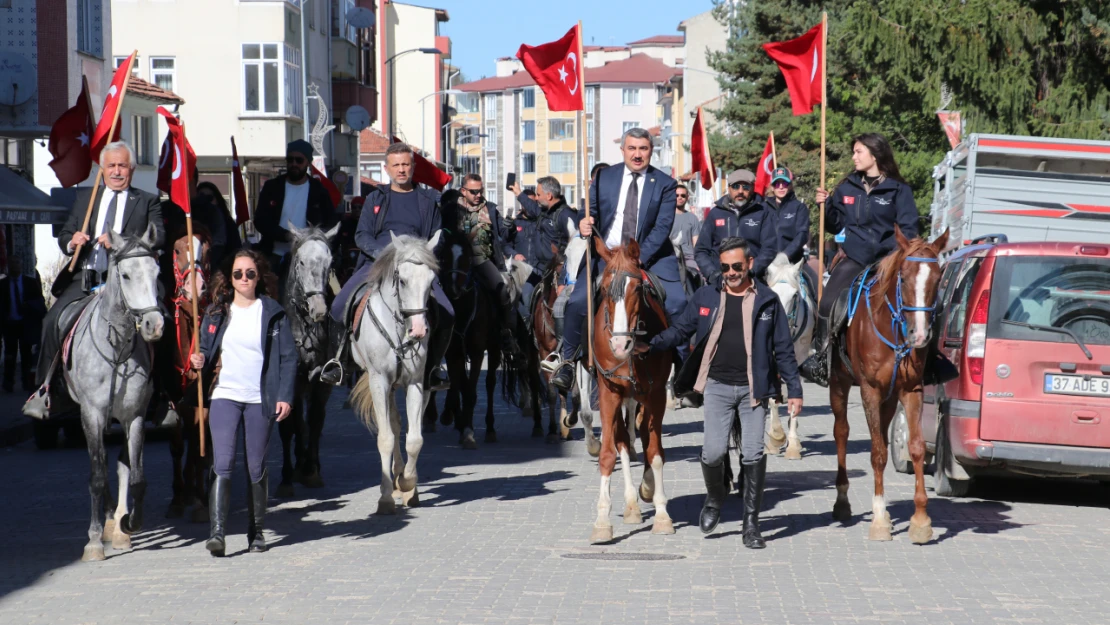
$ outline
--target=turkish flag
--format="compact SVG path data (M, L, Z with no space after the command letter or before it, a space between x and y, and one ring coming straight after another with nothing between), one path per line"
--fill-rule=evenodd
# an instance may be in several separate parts
M413 153L415 158L412 179L413 184L421 183L433 188L441 192L453 180L453 176L442 170L433 163L414 150ZM395 135L392 140L395 143L401 142Z
M702 188L708 190L712 189L715 182L715 171L707 140L707 134L704 124L701 107L698 107L691 137L692 170L700 174Z
M159 188L168 193L171 201L183 210L187 214L191 212L189 177L196 166L196 157L186 138L183 124L171 113L163 107L159 106L156 111L163 116L169 129L160 165L159 176L161 180L163 170L167 171L168 188L163 188L160 179Z
M962 139L962 131L961 112L957 111L938 111L937 114L943 128L949 140L951 147L954 148L958 146Z
M77 184L88 178L92 165L90 154L90 145L94 124L89 103L87 84L83 81L82 89L76 104L60 116L51 129L48 146L48 150L54 158L48 164L54 171L62 187L69 187Z
M575 25L566 35L557 41L534 47L522 44L519 49L516 56L523 64L525 69L541 88L548 102L548 109L552 111L576 111L585 109L584 84L584 71L580 57L581 41L579 26Z
M114 75L103 106L100 117L92 136L92 145L90 151L91 159L95 162L99 162L100 152L108 143L119 140L120 128L118 124L112 137L108 136L116 116L116 112L121 104L126 87L126 83L131 73L131 69L135 59L135 52L127 60L118 67Z
M242 173L241 163L237 154L237 150L234 137L231 137L233 174L232 175L235 217L236 225L241 225L250 219L248 200Z
M757 168L754 191L762 195L766 195L766 191L771 183L771 178L774 168L774 144L773 133L770 133L766 146Z
M334 208L338 206L342 200L343 194L333 182L310 162L309 167L309 175L321 183L327 191Z
M763 44L763 48L778 65L784 76L791 99L794 116L812 113L813 106L822 102L824 90L821 68L825 51L822 25L819 24L800 37L782 42Z

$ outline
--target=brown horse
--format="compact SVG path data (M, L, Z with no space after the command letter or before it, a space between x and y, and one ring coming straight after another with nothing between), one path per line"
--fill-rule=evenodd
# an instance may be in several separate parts
M172 313L172 322L159 345L160 371L162 378L161 386L170 408L178 417L173 427L170 448L173 461L173 497L166 513L167 518L183 517L186 507L192 507L191 520L195 522L208 521L206 480L211 457L201 458L199 450L200 428L195 418L196 396L195 376L188 364L189 353L196 348L193 332L192 299L192 278L195 271L197 276L198 312L203 311L208 303L206 284L209 273L209 238L206 231L199 227L194 230L193 241L194 263L189 265L189 237L182 231L174 240L171 267L165 270L167 283L172 270L173 287L166 292L166 306Z
M637 524L643 522L630 472L630 455L635 452L630 439L637 423L645 455L644 472L639 492L643 501L650 501L656 506L652 534L672 534L676 531L667 510L663 476L664 456L661 439L661 428L666 406L666 384L672 363L669 353L649 353L634 357L635 338L642 335L647 339L665 330L668 324L662 303L646 292L646 274L639 261L640 249L637 242L631 241L626 245L611 251L602 243L598 252L606 264L600 280L600 302L594 318L593 357L599 388L599 411L602 425L601 450L598 462L601 476L597 518L589 539L594 543L611 541L613 537L613 527L608 518L611 508L610 479L619 453L625 485L624 524Z
M927 516L923 468L925 448L920 425L922 398L922 379L938 282L941 275L939 256L947 241L947 231L930 244L922 239L908 240L896 226L897 248L880 262L874 274L867 270L859 280L861 287L853 286L849 293L849 324L842 342L844 349L833 349L830 382L830 403L835 419L834 428L838 465L836 482L837 496L833 511L834 520L846 521L852 517L847 495L846 449L849 430L847 415L848 394L854 384L859 385L872 443L871 454L874 482L873 515L869 535L870 540L891 541L892 524L886 508L883 474L887 462L889 426L899 403L903 405L909 427L909 448L915 475L915 511L910 520L909 537L915 543L926 543L932 538L931 519Z

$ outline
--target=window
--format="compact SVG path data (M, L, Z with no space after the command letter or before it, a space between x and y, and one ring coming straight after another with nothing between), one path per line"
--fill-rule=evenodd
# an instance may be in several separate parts
M524 153L522 156L522 173L528 174L535 173L535 153Z
M332 4L332 23L331 28L333 37L345 39L353 43L357 42L357 30L347 22L346 16L355 6L355 0L331 0Z
M1069 334L1043 330L1044 328L1068 329L1087 345L1110 346L1110 296L1110 258L1093 256L1021 256L996 258L987 330L987 337L1018 341L1076 344ZM1030 328L1026 324L1042 328ZM1053 358L1045 355L1046 360Z
M968 307L974 305L974 302L969 302L973 285L982 259L969 259L961 269L961 273L957 280L956 290L945 312L946 318L946 338L957 339L962 339L965 331Z
M160 88L171 92L175 90L175 77L176 73L175 62L175 58L171 57L151 57L151 82Z
M529 88L522 91L522 108L526 109L535 107L535 92L534 88Z
M585 93L586 97L586 113L594 113L595 109L595 90L591 88L587 88Z
M549 156L549 172L553 174L560 173L570 173L574 172L575 164L575 152L552 152Z
M530 120L522 122L522 140L527 141L535 141L535 121Z
M565 196L565 200L568 206L575 208L576 187L567 185L563 187Z
M592 145L594 142L594 123L591 119L586 122L587 128L587 144Z
M622 105L633 105L637 106L640 105L640 90L637 88L626 88L622 90Z
M102 0L77 0L77 47L78 51L99 57L103 54L102 43L102 27L103 17ZM44 20L46 16L41 16Z
M382 169L382 163L364 163L361 167L361 175L364 177L375 181L381 183L385 182Z
M486 190L485 195L487 201L493 203L497 203L498 199L498 192L496 188L492 187Z
M639 121L627 121L622 123L622 134L634 128L639 127Z
M484 118L487 120L495 120L497 115L497 98L496 94L487 94L485 97L485 111Z
M132 76L141 77L140 74L141 62L140 64L141 57L137 55L132 66ZM129 56L117 56L113 58L113 69L117 69L125 63Z
M498 167L496 158L486 158L486 170L483 178L487 181L498 181ZM496 196L497 184L488 184L486 187L486 198L490 201L496 202Z
M549 140L574 139L574 120L568 119L555 119L549 121Z
M301 71L300 51L287 44L269 43L250 43L242 45L243 87L243 111L248 113L281 114L292 116L300 116L302 112Z
M137 165L153 165L155 161L154 150L154 122L153 117L133 115L131 119L131 143L135 152L135 157Z
M479 98L478 94L468 93L456 95L456 110L460 113L477 113L479 108Z
M485 133L486 135L484 145L487 150L492 151L496 149L497 139L497 130L496 126L487 126Z

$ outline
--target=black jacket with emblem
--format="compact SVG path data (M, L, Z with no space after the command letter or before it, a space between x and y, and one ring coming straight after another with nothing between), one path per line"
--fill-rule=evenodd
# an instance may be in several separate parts
M807 206L797 198L792 189L789 194L780 202L775 197L769 197L764 200L765 205L775 214L777 236L776 253L785 253L791 263L796 263L802 259L805 246L809 239L810 219L809 210Z
M778 233L773 210L765 206L761 196L753 194L749 202L739 209L733 207L727 193L711 209L703 223L695 249L695 260L700 271L710 284L718 282L720 274L718 247L725 238L742 237L748 242L753 263L752 273L760 277L773 260L776 253Z
M287 174L270 180L263 185L256 204L253 221L254 225L261 237L258 247L261 252L272 253L274 241L292 241L292 235L280 221L283 210L287 178ZM308 175L309 190L305 216L307 224L328 230L338 222L339 217L328 192L321 182Z
M845 241L842 246L848 257L863 266L868 266L890 253L895 247L894 226L898 224L904 236L910 239L918 237L918 215L912 190L906 183L888 178L882 180L869 194L865 189L862 175L856 172L849 175L834 191L829 199L826 215L828 231L835 233L845 229Z
M442 227L442 216L438 206L439 198L435 192L427 188L417 187L411 192L417 194L418 211L397 216L408 228L404 231L384 231L385 218L391 206L391 198L394 193L388 185L382 185L374 189L366 196L355 233L355 242L362 253L357 264L356 270L379 255L391 241L390 232L398 236L406 235L428 240Z

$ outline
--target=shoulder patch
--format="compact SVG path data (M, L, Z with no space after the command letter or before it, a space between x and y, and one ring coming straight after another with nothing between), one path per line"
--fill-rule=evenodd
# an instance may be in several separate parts
M852 205L855 203L855 199L857 199L853 196L845 196L844 199L844 203L848 205Z
M717 227L725 226L727 220L723 219L716 219L715 224Z
M519 232L523 230L523 226L516 226L516 230Z
M215 324L209 324L208 328L208 332L211 333L215 333L217 328Z
M375 205L373 209L373 213L377 215L380 211L381 206L379 205Z
M708 307L700 307L699 311L699 315L705 317L710 315L711 311L712 310Z

